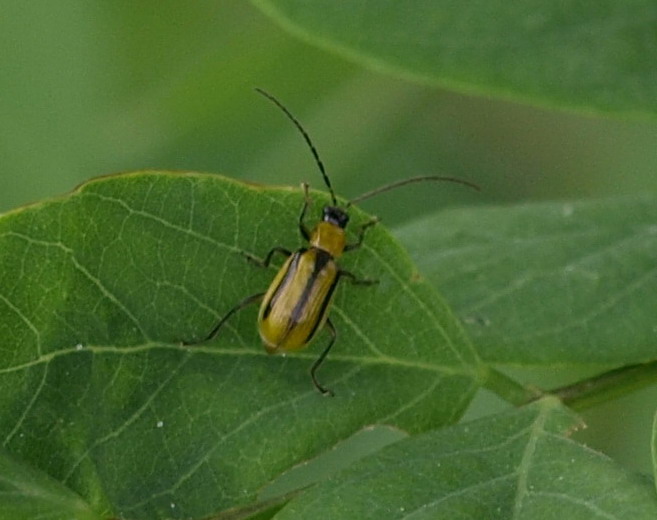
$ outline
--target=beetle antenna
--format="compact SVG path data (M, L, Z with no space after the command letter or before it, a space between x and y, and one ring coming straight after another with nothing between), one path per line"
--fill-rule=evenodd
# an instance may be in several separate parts
M351 200L347 203L346 208L357 202L370 198L384 192L409 184L427 181L443 181L456 183L464 185L474 189L480 192L480 187L472 182L457 178L440 176L418 176L399 181L379 187L373 190L367 192Z
M284 113L294 124L303 136L311 151L318 166L324 181L331 195L333 205L337 207L337 202L336 197L329 179L326 173L324 166L314 145L311 140L309 135L300 123L282 103L272 95L260 88L255 88L256 92L262 95L271 101L281 109Z

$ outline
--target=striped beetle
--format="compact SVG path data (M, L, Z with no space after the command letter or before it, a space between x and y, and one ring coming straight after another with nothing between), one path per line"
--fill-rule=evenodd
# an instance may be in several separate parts
M310 245L294 252L281 247L273 247L263 259L244 253L249 261L263 267L268 267L274 255L279 254L287 258L267 290L247 297L226 313L206 337L200 341L184 343L190 345L211 341L231 316L248 305L261 301L258 319L258 331L266 350L270 354L295 351L305 348L322 328L326 327L330 335L330 341L309 369L314 387L324 395L333 395L332 391L319 383L316 372L330 351L337 337L336 329L329 317L330 306L339 280L346 279L356 285L375 285L378 280L360 279L350 272L340 268L336 261L343 253L355 250L361 246L367 230L378 222L378 218L373 218L360 226L355 243L347 243L345 230L349 221L348 208L353 204L384 192L412 183L428 181L446 181L462 184L478 190L478 186L462 179L440 176L426 176L414 177L388 184L367 192L351 200L343 207L339 207L333 188L317 151L305 129L283 104L270 94L260 89L255 90L280 108L301 133L310 149L331 197L332 205L324 207L321 221L310 231L304 221L310 202L307 184L303 183L304 201L298 221L298 226L301 236Z

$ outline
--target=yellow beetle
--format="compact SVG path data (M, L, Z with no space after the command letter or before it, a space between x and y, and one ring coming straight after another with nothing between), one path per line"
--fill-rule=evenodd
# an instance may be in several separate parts
M290 352L304 348L325 325L331 336L328 344L311 367L310 374L315 388L325 395L333 395L332 391L321 385L316 376L317 370L331 349L337 336L336 329L328 316L337 283L344 278L355 284L366 285L376 284L377 280L359 279L353 274L340 268L336 261L344 252L354 250L361 246L367 229L377 223L378 219L374 218L361 225L355 242L347 244L345 230L349 221L348 208L354 203L407 184L425 181L445 181L459 183L479 190L478 186L467 181L451 177L433 176L414 177L383 186L368 192L348 202L344 208L338 206L335 194L322 162L308 134L292 114L275 97L260 89L255 90L277 105L295 125L302 134L314 157L332 200L332 205L324 207L322 220L310 231L303 222L310 202L307 183L302 185L305 198L298 222L300 234L310 245L293 252L281 247L274 247L262 260L247 254L248 261L268 267L274 254L282 254L288 258L278 272L267 291L251 295L230 310L202 341L185 343L191 345L208 341L214 338L224 324L233 314L252 303L262 300L258 317L259 334L268 353Z

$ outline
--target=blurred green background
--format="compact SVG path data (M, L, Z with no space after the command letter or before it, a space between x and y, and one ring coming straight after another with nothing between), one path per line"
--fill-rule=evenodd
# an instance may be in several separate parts
M321 189L320 180L310 154L294 127L270 104L252 91L259 85L279 97L309 130L338 192L349 198L387 181L414 175L439 173L467 178L483 186L481 195L447 184L433 189L402 190L396 195L366 202L363 208L380 215L389 226L410 219L430 208L469 204L492 204L615 195L657 190L657 126L653 120L618 120L551 111L508 102L458 94L376 73L290 36L248 2L234 0L183 2L168 0L94 2L71 0L28 2L0 0L0 213L39 199L63 194L88 178L109 173L147 168L210 171L265 184L297 185L304 180ZM586 413L590 429L579 436L625 464L649 471L650 424L657 392L650 389ZM476 402L472 416L491 408L485 395ZM556 377L569 380L577 374Z

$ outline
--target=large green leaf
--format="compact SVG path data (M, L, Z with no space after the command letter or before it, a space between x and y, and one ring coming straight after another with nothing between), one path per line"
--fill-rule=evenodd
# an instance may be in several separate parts
M365 459L292 501L275 516L276 520L321 518L327 520L339 519L488 520L548 520L552 519L587 520L602 518L609 520L651 520L657 517L657 501L652 484L647 478L629 473L604 456L574 442L564 436L578 424L577 419L554 399L547 399L532 406L441 430L427 433L396 443Z
M579 2L575 0L539 0L519 2L484 0L466 2L425 0L370 2L355 0L338 2L331 0L253 0L255 4L292 31L312 41L374 67L467 92L493 94L545 104L590 110L657 113L657 42L654 29L657 19L657 5L649 0Z
M655 317L657 313L657 272L654 267L657 256L657 199L653 195L568 203L541 203L507 207L444 211L398 229L398 235L407 246L423 273L445 293L475 340L480 355L488 361L529 365L560 365L571 364L613 366L655 360Z
M380 279L376 287L339 286L332 317L338 331L338 342L319 374L321 381L335 391L336 398L324 398L312 387L307 370L328 337L320 334L315 346L297 355L267 357L255 331L256 308L245 309L232 319L213 343L185 348L179 342L205 336L222 315L247 295L265 290L274 273L245 262L242 252L263 256L274 244L295 248L300 244L296 223L302 199L300 189L272 189L245 185L216 176L191 173L141 172L98 179L82 186L69 196L18 210L0 218L0 416L0 435L6 448L87 499L94 509L129 518L193 518L252 504L262 486L293 465L314 456L368 424L387 423L414 433L456 421L469 401L483 374L477 358L457 319L427 283L419 279L407 256L380 225L370 231L363 249L345 256L344 266L358 275ZM354 209L354 227L368 217ZM326 196L317 193L313 216Z

